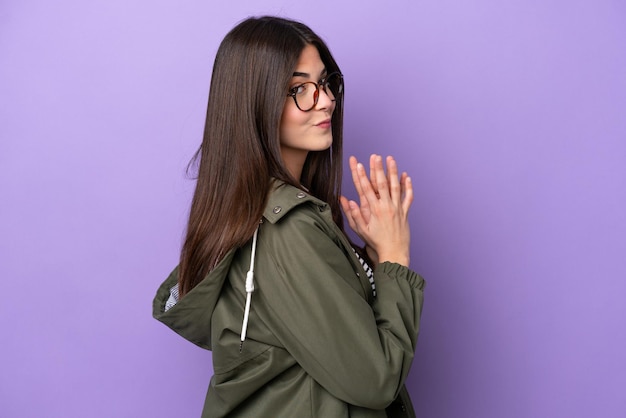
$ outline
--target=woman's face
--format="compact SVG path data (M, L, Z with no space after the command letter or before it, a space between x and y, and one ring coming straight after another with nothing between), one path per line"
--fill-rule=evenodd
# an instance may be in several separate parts
M299 110L292 97L286 97L280 124L280 133L281 155L286 166L295 178L299 179L308 151L318 151L328 149L332 143L331 117L335 107L335 103L320 87L318 102L312 110L305 112ZM293 76L289 85L289 89L305 82L317 82L325 76L327 71L316 47L308 44L302 51Z

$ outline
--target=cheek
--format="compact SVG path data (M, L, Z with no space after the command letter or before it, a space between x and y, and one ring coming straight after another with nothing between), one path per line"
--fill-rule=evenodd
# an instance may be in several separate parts
M303 125L304 126L306 119L306 113L300 111L295 106L290 106L287 104L284 109L281 117L280 130L280 138L281 142L292 140L293 136L296 135Z

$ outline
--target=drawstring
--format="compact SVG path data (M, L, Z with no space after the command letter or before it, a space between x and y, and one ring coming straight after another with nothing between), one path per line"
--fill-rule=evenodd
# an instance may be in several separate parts
M246 338L247 328L248 323L252 292L254 291L254 281L253 283L255 257L257 241L258 226L254 233L253 238L251 256L250 264L250 268L246 275L245 288L247 295L241 334L240 351L239 349L240 354L242 352L243 344Z

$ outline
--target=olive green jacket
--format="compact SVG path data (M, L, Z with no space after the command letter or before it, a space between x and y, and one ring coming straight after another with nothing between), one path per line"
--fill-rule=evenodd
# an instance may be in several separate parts
M414 413L404 383L414 356L423 299L424 280L410 269L387 261L377 266L374 273L376 292L375 298L367 277L349 242L333 221L328 205L294 187L282 184L273 189L259 229L255 261L255 289L252 295L247 338L240 353L240 336L246 296L245 281L250 262L251 244L229 252L207 276L204 280L165 313L164 306L177 279L177 268L160 287L153 303L153 316L191 342L212 351L214 373L206 398L202 417L295 417L299 418L380 417L392 416L413 417Z

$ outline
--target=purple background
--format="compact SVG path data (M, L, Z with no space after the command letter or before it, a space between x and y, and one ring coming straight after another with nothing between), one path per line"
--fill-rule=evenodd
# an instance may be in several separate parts
M176 263L193 184L183 173L201 138L212 60L223 35L245 16L272 13L303 20L327 40L347 78L345 155L394 154L413 177L417 195L412 213L412 266L428 279L422 334L408 383L420 418L489 417L626 417L626 91L626 3L620 0L345 1L329 0L296 4L288 0L231 2L143 0L73 1L4 0L0 4L0 257L3 296L0 300L0 416L5 417L198 417L211 371L210 354L181 339L151 318L151 300L159 283Z

